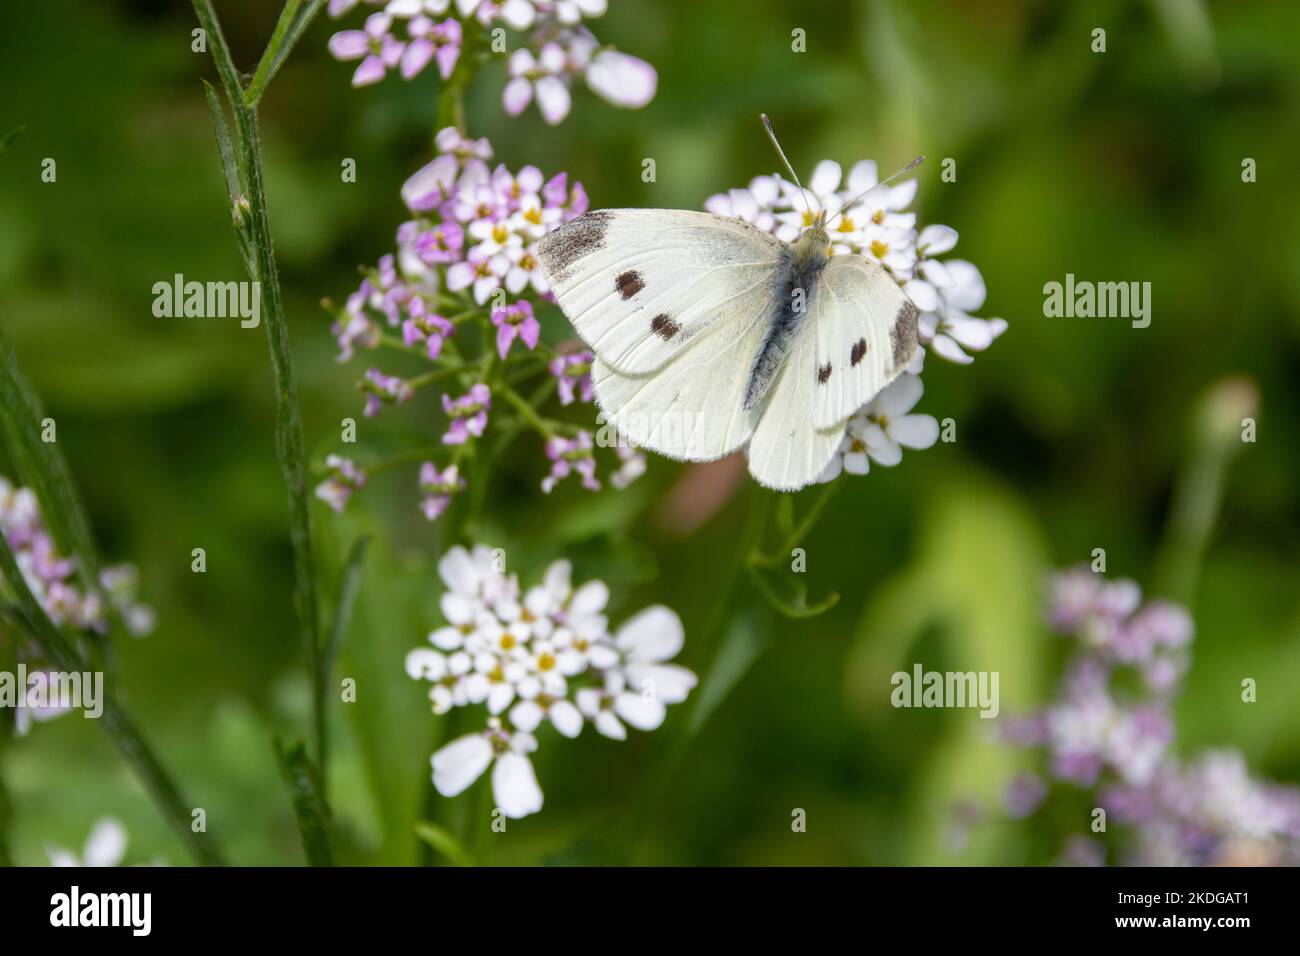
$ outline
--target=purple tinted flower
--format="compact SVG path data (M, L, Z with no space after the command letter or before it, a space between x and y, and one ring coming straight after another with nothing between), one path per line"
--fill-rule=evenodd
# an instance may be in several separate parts
M375 83L383 78L387 70L397 65L402 58L406 46L391 35L392 17L385 13L376 13L367 18L364 30L342 31L331 37L328 46L331 54L340 61L363 58L352 78L352 86L358 87Z
M1046 784L1037 775L1030 773L1023 773L1016 776L1009 785L1004 795L1004 804L1010 816L1018 819L1031 815L1042 802L1047 792Z
M575 399L575 393L584 402L592 402L593 394L591 378L591 367L595 356L589 351L581 351L572 354L557 356L549 365L550 373L556 377L559 396L562 405L570 405Z
M598 491L601 486L595 476L596 464L593 454L593 440L590 432L580 431L575 439L568 439L558 436L549 439L546 446L546 453L552 464L550 474L542 481L542 490L549 494L560 481L571 474L577 473L581 478L582 485L589 490Z
M367 474L351 460L331 453L326 459L327 478L315 488L315 495L336 512L341 512L353 493L365 485Z
M431 59L436 59L440 75L444 81L451 76L461 51L462 37L461 24L452 17L438 24L428 17L421 15L410 20L407 29L412 39L401 59L400 72L404 79L410 79L422 71Z
M442 437L443 443L451 445L464 444L469 437L481 437L488 422L487 410L491 407L490 389L484 383L477 383L464 395L453 400L447 393L442 396L443 408L450 420L449 429Z
M434 521L446 510L453 494L463 488L465 483L459 474L457 464L452 464L440 472L432 462L424 462L421 467L419 477L419 485L422 496L420 507L428 521Z
M108 629L108 610L113 607L120 612L132 633L147 633L153 627L153 615L149 607L135 603L136 571L127 565L103 569L99 582L104 591L83 592L72 580L77 563L59 555L43 521L37 497L31 489L14 486L0 474L0 533L14 554L15 561L30 591L56 626L66 625L76 630L103 633Z
M620 461L620 466L610 478L610 482L615 488L622 490L628 487L631 483L644 474L646 467L646 457L637 448L626 442L615 443L615 452Z
M558 43L551 42L544 45L537 56L524 47L512 53L509 63L510 80L503 91L503 105L509 116L518 116L536 98L539 110L547 124L555 125L562 121L570 110L571 99L566 76L567 57L564 50Z
M613 50L608 49L597 53L586 68L586 82L591 89L612 105L635 110L644 106L654 97L657 87L657 74L653 66L639 58Z
M355 347L374 348L379 344L379 329L367 316L360 312L346 311L343 316L331 326L332 333L335 337L339 350L338 362L347 362L353 357Z
M421 260L428 264L443 264L459 261L463 253L464 245L464 231L460 225L454 221L440 223L435 227L416 234L411 244L414 250Z
M453 334L455 328L449 320L439 315L429 313L423 299L413 300L408 311L410 316L402 325L403 340L406 345L411 346L424 342L428 357L433 361L439 357L444 340Z
M365 378L359 386L367 398L364 414L369 417L376 415L383 404L403 403L410 400L414 394L414 388L401 377L386 375L376 368L371 368L365 374Z
M531 303L527 301L519 301L504 308L493 310L491 320L497 327L497 346L500 359L505 359L512 343L517 337L531 350L536 348L540 334L540 325L535 317Z
M1075 866L1098 867L1104 865L1106 854L1105 846L1098 840L1080 835L1074 835L1067 840L1062 850L1061 857L1062 863L1068 866Z

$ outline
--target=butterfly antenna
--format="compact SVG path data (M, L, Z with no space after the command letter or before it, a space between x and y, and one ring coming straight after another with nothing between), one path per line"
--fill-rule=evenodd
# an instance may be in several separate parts
M799 188L805 204L805 211L811 216L811 205L808 200L807 193L784 152L776 136L769 117L766 113L760 114L763 125L775 149L793 180Z
M880 181L860 194L840 209L827 224L827 228L841 215L861 201L867 195L874 190L884 186L911 170L924 161L924 155L919 155L904 167L893 174Z

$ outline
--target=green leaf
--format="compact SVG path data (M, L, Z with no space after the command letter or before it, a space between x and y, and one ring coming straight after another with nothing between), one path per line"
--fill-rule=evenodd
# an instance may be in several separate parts
M426 821L418 821L414 828L418 837L449 861L452 865L460 867L468 867L474 865L468 853L456 839L444 828Z
M334 866L334 860L330 840L329 813L324 801L317 768L308 755L305 744L300 741L288 746L276 737L274 745L282 775L289 789L292 804L307 860L311 866Z
M327 682L342 643L342 639L351 618L356 599L360 589L366 551L370 538L369 534L363 534L355 540L346 559L340 578L338 594L336 599L334 617L321 660L322 684Z
M806 585L792 573L754 566L748 570L760 593L775 610L787 617L794 619L804 619L817 616L833 608L839 601L839 593L832 592L819 601L809 604Z
M37 398L20 373L15 356L5 340L0 335L0 422L9 454L22 482L32 488L38 498L45 523L62 553L75 559L83 589L89 592L98 591L98 560L89 523L69 468L56 442L42 440L42 423L46 417Z
M303 0L289 0L283 8L275 29L252 79L244 94L245 104L255 106L271 80L281 67L294 47L323 5L326 0L312 0L303 7Z

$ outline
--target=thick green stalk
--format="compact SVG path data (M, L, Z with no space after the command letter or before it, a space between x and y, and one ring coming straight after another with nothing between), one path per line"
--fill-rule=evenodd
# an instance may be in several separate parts
M271 235L255 102L279 63L273 56L264 72L261 86L244 88L209 0L192 0L197 17L207 33L213 56L234 116L238 143L235 155L240 181L247 190L246 221L236 227L246 229L252 252L252 278L260 284L263 312L277 396L276 448L289 495L290 533L295 565L295 600L313 693L312 735L317 766L324 766L327 741L325 698L318 685L322 678L317 574L312 542L312 528L306 464L293 362ZM289 26L277 31L281 45L298 36ZM314 2L308 12L313 15L320 5Z

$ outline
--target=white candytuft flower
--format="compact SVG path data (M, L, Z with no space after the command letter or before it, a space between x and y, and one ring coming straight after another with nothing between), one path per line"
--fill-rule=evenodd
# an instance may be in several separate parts
M649 731L663 724L669 704L682 703L698 681L694 673L671 662L684 644L684 631L678 614L660 604L644 609L611 633L605 610L610 591L599 579L573 586L569 561L557 561L548 568L541 583L522 594L514 576L505 574L502 553L480 545L470 549L452 547L438 564L446 588L440 606L447 624L429 633L430 646L412 650L405 659L408 676L431 682L429 695L434 712L441 715L456 707L484 704L490 716L485 730L455 739L432 755L433 783L441 795L452 797L466 790L490 768L494 801L508 818L524 817L541 809L543 799L530 756L539 744L534 734L547 722L563 737L577 737L588 718L603 736L625 740L627 725Z

